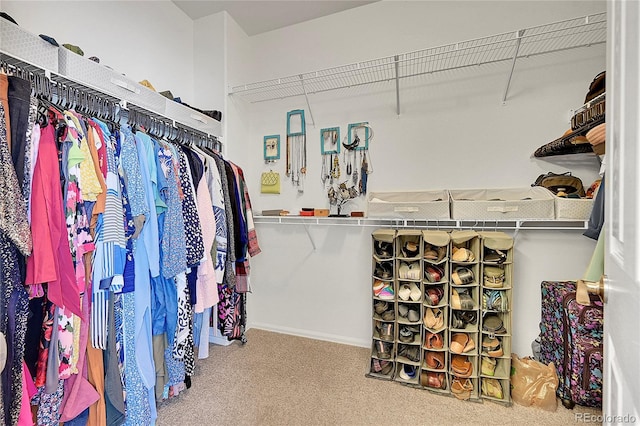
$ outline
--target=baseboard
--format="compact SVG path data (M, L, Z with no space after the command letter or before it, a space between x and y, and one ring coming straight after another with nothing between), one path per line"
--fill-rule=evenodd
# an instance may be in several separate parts
M221 335L218 330L214 327L210 327L209 336L209 343L211 343L222 346L228 346L233 343L232 341L228 340L226 336Z
M337 343L360 347L371 348L371 339L364 340L337 335L312 331L301 329L279 326L271 324L261 323L260 322L256 323L255 322L251 324L250 328L258 329L296 336Z

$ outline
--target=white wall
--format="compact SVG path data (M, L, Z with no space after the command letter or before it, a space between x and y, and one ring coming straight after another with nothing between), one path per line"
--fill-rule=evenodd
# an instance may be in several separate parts
M54 38L60 45L67 43L79 46L83 51L85 57L97 56L101 63L137 81L148 79L158 91L170 90L173 95L192 105L194 94L193 80L194 72L194 42L193 21L171 1L12 1L2 0L2 10L12 16L21 27L35 34L45 34Z
M369 178L369 191L529 186L541 172L573 170L588 186L597 175L598 163L595 157L586 160L558 159L539 160L530 158L536 147L556 138L569 128L569 109L579 107L593 77L606 66L604 45L518 62L506 105L500 103L510 65L502 64L426 78L417 85L401 90L402 114L396 117L394 86L340 91L309 96L316 126L307 125L308 171L304 194L300 196L284 176L284 158L274 166L265 166L262 159L262 136L269 134L281 134L283 150L287 110L307 108L303 97L246 105L245 113L228 133L250 129L250 138L228 141L237 150L241 144L244 155L231 158L243 165L255 211L280 207L295 212L302 207L328 207L320 176L319 130L339 125L344 136L349 123L368 121L376 132L370 149L374 172ZM522 28L604 11L605 2L380 2L249 38L253 61L248 82L279 77ZM253 326L366 346L371 345L370 228L312 226L308 229L318 249L313 250L304 227L258 224L257 229L263 253L252 261L252 293L249 298L248 321ZM540 280L580 279L596 244L576 231L521 231L516 239L513 351L528 355L531 341L537 336L540 316ZM259 174L272 167L282 174L282 194L277 196L259 194ZM364 199L350 206L358 211L365 208Z

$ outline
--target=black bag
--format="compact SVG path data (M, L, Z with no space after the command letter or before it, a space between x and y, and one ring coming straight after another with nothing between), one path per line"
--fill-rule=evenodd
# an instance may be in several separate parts
M536 180L532 186L541 186L546 188L553 192L556 196L560 191L568 196L574 196L585 197L585 193L582 181L579 177L572 176L571 172L566 172L562 174L558 174L551 172L540 175Z

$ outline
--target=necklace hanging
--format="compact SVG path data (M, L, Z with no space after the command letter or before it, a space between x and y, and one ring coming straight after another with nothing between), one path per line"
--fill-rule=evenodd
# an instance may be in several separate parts
M333 165L331 171L331 178L334 179L339 179L341 174L340 169L339 158L336 154L333 158Z

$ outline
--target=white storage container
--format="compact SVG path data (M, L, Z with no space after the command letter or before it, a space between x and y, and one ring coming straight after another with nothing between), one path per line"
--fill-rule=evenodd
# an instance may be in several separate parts
M554 197L547 189L540 187L532 187L528 188L483 189L461 190L450 190L451 202L451 217L456 220L499 220L554 219Z
M567 220L578 220L585 221L589 220L595 199L582 198L582 199L558 197L554 196L555 202L555 215L556 219Z
M54 72L58 72L58 48L47 42L38 36L27 31L7 20L0 18L0 50L5 53L14 57L19 60L25 61L40 68ZM37 8L37 6L32 7Z
M110 95L161 115L165 115L166 104L167 98L139 84L133 80L115 71L64 48L59 48L59 71L61 75L86 86L91 87Z
M367 214L368 217L409 219L423 219L446 220L450 219L449 202L449 197L446 191L442 190L436 191L387 192L374 192L368 193L367 199L368 203Z
M208 134L220 137L222 136L222 126L220 122L208 116L172 100L164 98L166 99L166 114L176 121L192 128Z

